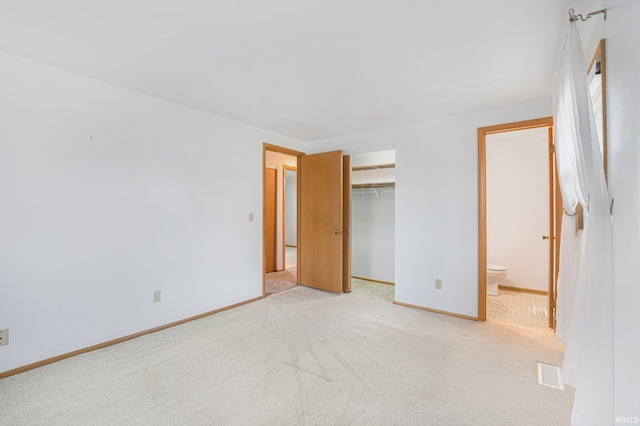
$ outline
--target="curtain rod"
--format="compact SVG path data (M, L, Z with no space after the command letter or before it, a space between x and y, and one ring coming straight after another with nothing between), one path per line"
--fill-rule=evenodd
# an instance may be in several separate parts
M583 22L587 20L593 16L599 14L603 13L605 22L607 18L606 9L602 9L594 12L589 13L586 17L583 17L582 14L575 15L575 11L572 7L568 12L569 14L569 22L573 22L578 20L578 18L582 20Z

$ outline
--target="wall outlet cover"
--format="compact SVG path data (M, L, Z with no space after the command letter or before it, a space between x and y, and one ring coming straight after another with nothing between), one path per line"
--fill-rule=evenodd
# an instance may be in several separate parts
M9 341L9 329L4 329L0 330L0 346L8 345Z
M161 290L155 290L153 293L153 303L157 303L161 301Z

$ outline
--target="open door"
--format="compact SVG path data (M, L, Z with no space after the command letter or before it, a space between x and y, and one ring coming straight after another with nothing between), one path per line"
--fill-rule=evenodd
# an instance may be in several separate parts
M561 226L563 210L562 198L557 171L554 132L553 127L549 127L548 131L549 149L550 202L550 223L551 237L549 241L550 247L549 251L550 255L549 299L549 328L556 329L556 311L557 289L557 281L559 270L559 261L561 230Z
M342 150L324 153L302 156L299 167L300 181L300 205L299 240L301 248L298 261L300 284L310 287L340 294L343 290L343 237L344 233L343 210L343 159Z
M342 237L343 241L342 282L342 292L349 293L352 291L351 282L352 271L351 266L351 208L352 186L352 160L351 156L343 156L343 233Z

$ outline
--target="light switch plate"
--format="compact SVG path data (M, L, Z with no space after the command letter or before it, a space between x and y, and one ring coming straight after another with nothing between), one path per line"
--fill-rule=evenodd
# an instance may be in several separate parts
M8 345L9 341L9 329L4 329L0 330L0 346Z

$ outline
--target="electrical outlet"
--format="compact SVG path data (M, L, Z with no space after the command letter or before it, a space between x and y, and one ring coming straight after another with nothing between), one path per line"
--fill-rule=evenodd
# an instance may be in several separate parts
M0 330L0 346L8 345L9 341L9 329L4 329Z
M253 212L249 212L249 222L254 222L254 214Z
M155 290L153 293L153 303L157 303L161 301L161 290Z
M435 281L435 288L438 289L442 289L442 279L436 278Z

